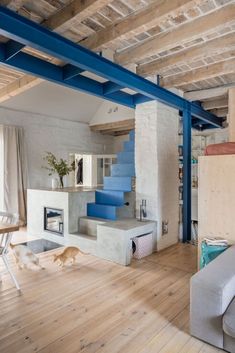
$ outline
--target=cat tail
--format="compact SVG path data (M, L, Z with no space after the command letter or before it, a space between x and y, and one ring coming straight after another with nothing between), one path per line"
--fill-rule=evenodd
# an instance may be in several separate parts
M79 252L83 255L90 255L90 253L88 253L84 252L79 249Z

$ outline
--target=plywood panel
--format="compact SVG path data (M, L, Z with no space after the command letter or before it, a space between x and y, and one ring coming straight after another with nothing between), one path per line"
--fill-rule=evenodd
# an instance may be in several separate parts
M206 236L215 237L215 236L228 239L231 243L235 243L235 219L234 215L235 205L235 155L225 155L221 156L209 156L199 157L199 233L199 237L202 238Z
M229 107L228 114L229 112L229 130L228 128L229 134L229 141L231 142L235 142L235 87L229 89L229 97L228 101Z

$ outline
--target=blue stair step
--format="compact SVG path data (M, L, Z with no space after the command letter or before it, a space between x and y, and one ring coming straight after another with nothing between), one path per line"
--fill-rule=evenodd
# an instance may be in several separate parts
M118 206L123 206L125 202L124 196L124 192L120 191L106 190L97 190L95 193L95 198L96 204L102 204Z
M87 216L91 217L107 219L111 220L115 220L117 219L116 210L117 207L115 206L100 204L92 203L88 203L87 206Z
M135 144L134 140L129 140L131 141L124 141L123 151L128 152L134 152Z
M129 141L125 141L123 145L123 151L117 154L117 164L111 165L111 176L107 177L104 177L104 181L103 190L96 190L95 195L95 202L87 204L87 216L100 219L115 220L119 217L122 217L127 214L129 215L125 208L125 192L132 192L132 177L135 176L135 159L134 155L135 145L135 132L133 129L129 134Z
M129 139L134 141L135 139L135 130L131 130L129 133Z
M114 190L119 191L128 192L132 190L132 178L130 177L104 177L104 184L103 189L106 190Z
M125 164L115 164L111 165L111 176L119 177L126 176L135 176L135 165L131 163L132 164L123 163Z
M121 164L124 163L134 163L134 152L119 152L117 155L117 163Z

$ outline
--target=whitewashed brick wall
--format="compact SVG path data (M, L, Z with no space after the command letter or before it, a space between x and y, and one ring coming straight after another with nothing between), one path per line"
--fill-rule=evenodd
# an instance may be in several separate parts
M56 156L68 159L69 153L78 153L82 152L91 153L113 153L113 146L114 138L111 136L105 136L98 133L91 132L88 124L47 116L43 116L39 114L27 113L4 108L0 108L0 125L3 124L19 126L23 126L25 131L30 187L34 188L41 187L51 187L51 177L48 176L48 172L44 169L42 169L42 165L46 163L42 160L46 150L56 154Z
M147 207L148 219L154 220L158 222L156 238L156 243L157 251L178 242L178 219L179 215L178 190L178 111L160 103L154 101L146 103L137 106L135 115L136 125L135 129L136 133L135 153L136 163L136 197L137 217L139 214L139 207L141 199L147 199ZM162 235L162 220L168 220L168 224L169 230L167 235Z

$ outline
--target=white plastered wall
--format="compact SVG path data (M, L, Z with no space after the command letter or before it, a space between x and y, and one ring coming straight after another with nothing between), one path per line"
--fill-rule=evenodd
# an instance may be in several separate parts
M133 119L135 118L135 110L124 106L107 101L103 101L103 102L97 110L90 122L90 125L95 125L99 124L110 123L124 120Z
M34 188L51 186L51 177L49 177L47 171L41 167L44 163L42 158L46 150L56 154L56 156L63 158L68 159L70 153L78 153L82 152L93 153L113 153L113 136L104 136L90 131L89 125L86 123L82 123L39 114L18 111L4 108L0 108L0 124L23 126L25 131L30 187Z
M178 189L178 122L179 120L178 111L156 101L152 101L137 106L135 115L136 121L135 133L136 137L135 149L136 167L136 198L137 214L138 216L141 199L147 199L147 218L158 222L155 244L158 251L173 244L178 241L178 226L179 212ZM168 233L162 236L162 220L168 221Z

